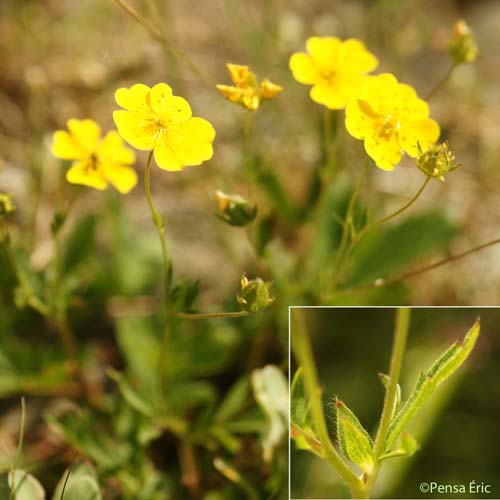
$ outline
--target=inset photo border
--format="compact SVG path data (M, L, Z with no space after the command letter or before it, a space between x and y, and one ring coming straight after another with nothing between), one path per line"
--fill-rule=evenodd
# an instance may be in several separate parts
M290 494L291 500L359 498L415 499L424 498L499 498L500 487L500 308L462 307L293 307L289 308L290 330Z

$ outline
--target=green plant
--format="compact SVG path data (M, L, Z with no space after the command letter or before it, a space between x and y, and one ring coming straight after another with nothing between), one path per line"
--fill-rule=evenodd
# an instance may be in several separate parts
M474 347L480 331L479 318L466 334L462 342L455 342L425 371L421 372L411 393L403 400L399 383L410 324L410 308L397 309L389 374L379 374L386 391L377 432L373 440L355 415L342 400L336 397L333 403L335 410L337 451L330 435L323 406L321 389L303 317L298 309L292 310L292 345L299 367L294 376L291 389L291 434L298 448L310 451L329 463L348 485L354 498L369 498L385 460L398 457L409 457L419 449L418 443L406 430L409 423L432 397L438 386L454 373L465 361ZM353 463L362 474L354 472Z

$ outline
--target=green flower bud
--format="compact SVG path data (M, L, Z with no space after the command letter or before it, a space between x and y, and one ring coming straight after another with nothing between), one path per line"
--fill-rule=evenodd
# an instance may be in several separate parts
M443 143L430 146L428 150L424 152L421 151L420 146L418 146L419 150L419 155L416 161L418 168L429 176L438 178L442 181L444 181L444 174L448 173L456 168L461 164L457 163L454 163L455 158L453 154L449 149L447 141Z
M13 204L12 199L12 195L7 193L0 193L0 216L9 214L11 213L15 210L15 206Z
M466 22L463 20L459 20L454 24L452 36L449 42L448 49L449 54L455 64L470 63L476 59L478 52L478 48L473 34Z
M263 309L267 308L275 299L271 296L270 291L272 284L271 282L264 282L261 278L257 278L250 280L244 274L241 279L241 288L236 298L237 302L240 306L242 310L254 313L258 312Z
M217 216L232 226L236 226L240 227L245 226L252 222L255 218L257 214L257 206L240 195L228 195L219 190L218 189L215 193L216 200L218 205L218 211Z

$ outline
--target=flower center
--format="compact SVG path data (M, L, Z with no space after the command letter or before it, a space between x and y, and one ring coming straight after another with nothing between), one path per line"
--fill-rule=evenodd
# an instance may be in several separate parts
M331 69L322 69L320 72L322 78L326 84L332 84L337 78L337 73L335 70Z
M395 117L390 114L380 118L379 135L385 138L388 138L393 135L397 133L400 127L400 124L396 117Z

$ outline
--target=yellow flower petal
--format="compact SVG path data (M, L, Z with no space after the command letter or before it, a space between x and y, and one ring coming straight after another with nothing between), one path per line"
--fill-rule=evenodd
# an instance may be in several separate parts
M127 165L135 163L135 153L125 145L119 134L115 131L109 131L99 145L96 153L100 162L105 163L114 163Z
M171 121L184 120L190 118L192 115L191 108L188 102L181 97L173 95L171 87L164 83L159 83L152 88L150 94L146 97L146 101L159 119L166 126Z
M94 120L88 119L81 120L77 119L69 119L67 122L67 126L76 144L84 151L91 154L96 148L100 140L101 132L99 125Z
M303 84L313 84L317 82L319 78L319 73L310 55L300 52L302 53L296 53L291 56L289 63L289 67L296 81Z
M152 89L144 84L136 84L129 88L120 88L115 93L115 99L119 106L127 110L132 111L147 112L146 103L146 97Z
M237 85L246 82L249 76L249 66L244 65L240 65L229 63L226 64L231 80Z
M86 156L86 153L83 149L74 139L72 135L65 131L60 130L55 132L53 136L53 140L51 148L51 152L55 157L67 160L72 160L79 159Z
M335 37L312 37L307 40L306 44L307 50L312 57L313 61L321 68L332 68L338 58L338 54L341 43L341 40Z
M416 92L411 86L404 84L399 84L398 87L397 92L394 96L394 106L402 117L410 117L410 122L418 118L427 118L429 115L429 107L427 103L418 97Z
M279 93L283 91L283 87L277 84L272 83L272 82L267 79L265 79L261 82L260 87L263 99L270 99L272 98Z
M107 182L101 170L93 167L88 160L84 160L80 161L74 162L73 166L67 171L66 176L67 181L73 184L83 185L94 188L98 190L105 190L107 187Z
M243 90L239 88L233 86L229 86L220 84L217 84L216 87L219 92L225 97L229 100L236 103L240 101L242 97L243 93Z
M440 132L440 128L438 124L435 120L428 118L415 120L406 127L401 129L399 132L399 142L401 146L409 156L416 158L419 154L417 142L424 153L432 144L436 143L439 138Z
M348 95L345 90L341 85L323 85L319 84L313 86L310 92L311 99L316 102L325 106L330 109L343 109L346 105L348 99Z
M171 128L163 133L156 145L154 153L156 162L161 169L172 171L176 171L188 166L194 166L198 165L212 157L213 153L212 143L215 137L215 131L210 123L202 118L194 117Z
M159 132L159 124L153 119L142 119L135 114L124 110L113 111L113 118L119 133L124 140L134 147L140 150L152 150L154 146L156 138Z
M379 63L378 59L370 52L366 48L364 44L359 40L350 38L344 41L339 48L339 64L345 64L352 65L356 72L361 73L367 73L376 69Z
M352 99L347 103L346 110L345 125L350 135L358 139L363 139L373 133L379 122L380 115L373 110L368 102L358 99Z
M378 167L384 170L391 170L400 162L402 154L401 149L396 136L381 137L376 135L371 136L366 138L364 144L366 152L375 162Z
M136 171L132 168L126 165L114 164L108 163L110 164L101 164L102 171L105 177L120 193L125 194L129 193L136 185L138 181L138 177Z

